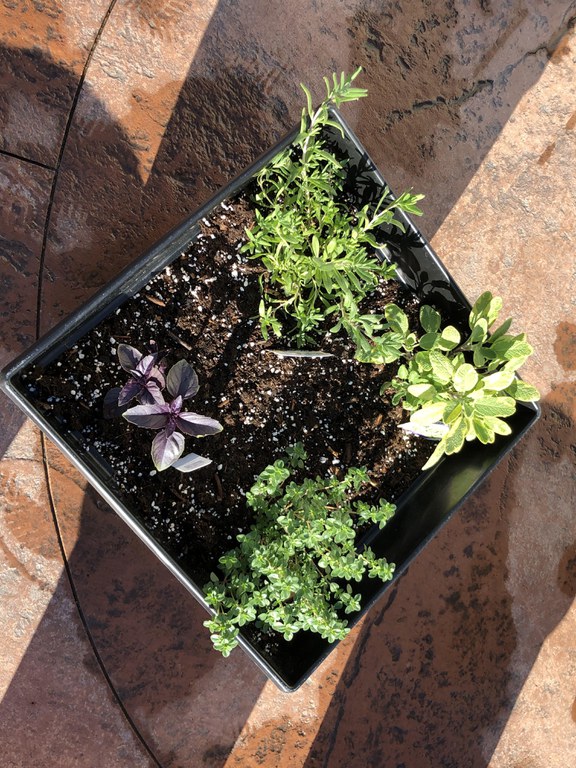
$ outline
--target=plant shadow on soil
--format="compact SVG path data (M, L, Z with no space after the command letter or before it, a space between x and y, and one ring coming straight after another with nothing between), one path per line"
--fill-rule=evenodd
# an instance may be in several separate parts
M459 516L437 537L394 590L385 609L374 607L366 622L309 755L308 766L410 765L424 755L432 766L432 754L442 754L443 765L462 767L463 749L470 768L485 766L485 749L495 745L525 678L517 676L502 690L518 637L506 588L506 506L497 541L493 538L498 512L487 504L492 490L504 486L515 472L516 456L491 477L487 491L468 501ZM294 82L313 79L300 71L300 55L312 31L294 27L291 41L272 58L266 50L266 28L253 27L250 40L238 40L237 14L254 11L254 2L220 3L189 70L147 183L142 185L128 137L84 86L82 108L102 130L88 140L80 134L70 137L70 153L63 159L79 181L79 208L90 213L96 246L74 245L69 259L92 276L82 289L89 295L278 138L296 121L300 102ZM89 491L81 513L77 538L68 540L70 572L93 639L117 693L164 768L194 763L200 754L205 766L222 768L262 689L265 679L239 651L225 662L210 650L201 609L130 532ZM409 49L417 18L372 11L372 3L360 2L341 30L352 29L347 49L318 56L314 75L324 75L326 70L381 67L391 22L399 46ZM451 147L435 140L434 129L444 123L452 136L461 130L460 116L437 107L413 123L414 137L402 144L403 160L395 163L398 178L404 177L398 166L430 174L451 162ZM532 69L525 80L516 80L499 105L494 129L476 143L468 163L440 199L428 198L432 226L423 224L429 236L445 217L481 163L523 93L533 84L541 72ZM26 705L18 691L38 682L37 669L59 611L56 593L1 706L20 708L22 726L26 725ZM56 286L45 284L44 329L77 306L80 294L58 297ZM473 61L453 75L444 70L442 89L470 89L482 73ZM402 109L402 93L371 92L375 111L391 116ZM481 593L496 592L489 602L492 622L484 623L484 603L471 600L484 567L491 576L481 584ZM432 72L452 53L439 38L426 54ZM476 703L480 695L484 706L481 725L491 734L483 747L479 736ZM378 136L393 158L404 134ZM58 278L63 272L56 249L46 262ZM52 478L57 477L60 458L49 448ZM416 98L418 77L414 71L405 86ZM464 674L469 688L452 697L453 688ZM320 36L327 20L314 17L312 32ZM566 609L561 605L543 631L550 631ZM11 744L27 740L21 729L10 733ZM56 510L66 536L64 505ZM55 204L69 192L64 178ZM355 122L363 140L361 104ZM391 73L400 78L400 64L388 63ZM445 637L468 638L446 647ZM363 753L355 757L351 745L362 744ZM376 679L378 695L366 694ZM380 152L373 153L386 173ZM386 749L394 743L394 760ZM200 716L205 729L195 728Z

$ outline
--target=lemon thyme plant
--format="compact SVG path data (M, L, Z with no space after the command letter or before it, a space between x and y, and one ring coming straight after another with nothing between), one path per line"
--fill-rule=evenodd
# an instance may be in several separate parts
M440 314L428 305L420 308L420 324L424 332L420 337L410 331L408 317L398 306L386 306L386 314L394 321L393 340L387 350L384 343L374 346L372 355L365 355L366 362L384 363L401 356L405 358L392 381L383 385L383 390L391 388L394 393L391 403L400 404L411 413L409 422L401 426L416 434L436 440L438 445L422 469L432 467L444 454L449 455L459 452L466 441L477 440L484 444L493 443L498 435L511 435L511 428L505 419L515 414L517 401L529 402L539 400L539 393L536 388L518 379L516 372L533 352L525 333L508 334L512 321L510 317L490 333L502 307L502 300L485 291L476 301L468 317L470 332L464 339L454 326L448 325L443 328Z
M366 205L358 210L350 207L344 193L347 160L338 158L327 144L325 130L328 126L341 132L340 126L330 118L330 108L367 96L367 91L352 84L361 72L361 67L351 75L332 75L332 82L325 77L326 97L317 108L313 107L310 91L302 84L307 103L302 112L300 130L294 142L256 175L255 222L247 232L247 242L244 247L251 257L260 260L264 268L260 277L261 297L259 312L262 335L267 338L271 332L279 337L287 332L292 333L299 348L317 339L319 326L327 319L333 322L331 329L334 333L343 328L353 340L358 349L367 351L376 333L386 326L381 315L361 312L361 302L377 285L395 274L395 266L379 259L373 250L382 246L379 229L385 225L403 226L394 216L397 210L421 215L417 203L423 196L406 192L394 200L387 189L376 205Z
M357 548L356 531L359 524L377 524L382 529L396 508L384 500L372 506L360 498L362 492L371 482L364 468L350 468L341 480L334 476L307 478L300 482L289 480L295 469L303 467L308 455L299 442L286 451L286 460L279 459L262 471L246 496L247 505L257 515L248 533L237 535L238 546L220 558L221 578L213 573L210 582L204 588L207 603L215 610L215 616L206 622L215 648L227 656L237 644L239 629L248 623L280 632L287 641L302 629L314 632L331 642L344 637L349 630L345 615L360 610L360 595L354 593L352 583L361 581L364 575L386 581L393 577L394 565L376 557L369 547Z

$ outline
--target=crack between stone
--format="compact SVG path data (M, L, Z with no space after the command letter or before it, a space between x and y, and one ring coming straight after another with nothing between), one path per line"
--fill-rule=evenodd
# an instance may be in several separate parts
M527 59L538 56L544 52L548 61L551 60L559 44L563 38L576 24L576 14L570 17L562 26L560 30L548 41L540 45L534 49L526 52L514 63L507 66L501 75L499 79L506 77L518 67L522 65ZM566 15L574 5L574 2L567 10Z
M84 614L76 588L71 568L66 553L57 516L53 492L51 484L45 437L41 432L41 440L43 464L50 509L65 572L80 622L97 664L112 696L136 740L156 768L164 768L149 746L128 711L118 693L100 655ZM40 323L42 304L42 287L48 234L61 163L77 106L91 61L117 0L112 0L103 18L85 62L67 120L54 172L46 214L38 276L38 287L36 313L36 337L40 335Z
M433 98L416 102L406 109L395 110L389 113L386 123L386 129L422 110L446 107L459 107L483 91L492 92L496 79L482 79L477 81L457 96L449 97L439 95ZM517 67L522 65L527 59L538 56L544 52L549 61L563 37L576 25L576 14L569 15L576 5L574 1L566 10L561 28L551 39L534 49L526 52L515 62L508 65L497 78L498 83L509 76Z
M97 31L85 62L68 116L54 172L46 214L38 275L38 287L36 309L36 337L40 337L41 320L43 275L50 222L59 176L60 167L77 106L87 73L96 49L109 18L118 0L111 0L110 4Z
M56 172L56 167L41 162L6 150L0 149L0 156L4 156L12 158L20 161L52 172Z

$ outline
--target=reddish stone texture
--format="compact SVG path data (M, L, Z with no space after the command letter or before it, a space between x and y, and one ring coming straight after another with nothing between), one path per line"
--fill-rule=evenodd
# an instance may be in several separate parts
M556 337L554 345L554 350L559 364L566 370L576 370L576 324L571 322L561 321L556 328Z
M295 695L279 693L240 651L225 661L211 650L200 608L131 531L98 500L55 449L48 448L48 477L68 564L87 628L122 703L163 768L199 765L218 768L456 767L461 768L566 768L576 751L574 731L575 611L576 406L574 281L576 118L572 96L575 70L574 4L538 2L400 3L224 0L208 2L119 0L113 7L88 67L59 168L47 241L40 324L46 331L278 138L299 119L302 80L320 96L323 74L363 65L370 98L345 112L393 186L427 192L423 227L468 296L488 288L504 296L506 309L529 334L536 349L525 376L543 390L543 417L522 444L452 519L390 593ZM0 569L3 584L15 584L12 615L33 617L20 626L22 644L7 645L8 765L149 765L104 688L61 571L62 565L51 529L36 432L18 432L19 422L4 408L9 435L0 444L10 452L5 497L11 508L1 539L11 547ZM4 2L0 12L7 90L0 101L7 150L50 166L56 163L76 86L108 4ZM10 324L7 350L24 343L33 330L40 239L52 177L50 169L19 165L0 155L10 169L2 194L2 237L19 245L4 252L11 296L24 296L2 318ZM8 557L28 551L30 568L43 564L51 576L42 592L17 591L25 576ZM34 685L39 679L47 692L38 716ZM12 207L13 190L38 202ZM34 504L27 496L36 486L41 489Z
M22 469L27 461L42 461L42 452L39 433L30 421L26 420L24 414L14 407L12 401L2 394L0 398L0 422L2 426L0 433L0 456L11 459L15 458L23 462Z
M545 14L520 10L509 3L499 6L470 4L458 9L451 1L383 10L378 3L287 3L219 2L205 3L162 3L154 7L130 2L115 5L90 65L64 154L48 241L47 266L58 279L46 287L42 324L47 329L73 305L78 304L272 144L298 120L302 101L299 81L307 82L318 97L322 92L322 75L363 65L370 98L345 111L395 189L416 184L429 196L424 230L431 235L461 193L522 95L540 76L547 59L547 48L569 21L557 4Z
M38 279L47 208L53 176L51 171L0 154L0 292L2 296L2 304L0 310L0 365L7 363L10 359L30 345L35 337Z
M455 209L451 213L434 240L466 291L472 293L481 284L505 297L506 310L516 318L516 328L527 330L536 350L524 375L542 390L542 418L518 451L508 485L504 518L509 537L506 580L517 643L508 666L510 677L505 689L509 698L503 730L490 750L483 733L484 755L492 768L506 768L511 765L562 766L576 750L575 735L571 715L575 658L568 636L576 627L573 599L573 553L576 536L576 380L574 376L574 328L576 284L572 251L576 234L571 216L576 195L575 177L565 171L576 161L576 144L572 127L573 105L565 96L574 77L575 32L562 38L539 82L527 93Z
M309 742L313 739L338 678L336 668L345 662L353 647L353 637L343 644L313 682L307 684L296 694L281 694L240 650L225 660L212 650L207 631L203 626L206 615L193 598L94 493L88 493L80 506L75 493L70 494L70 477L82 482L55 448L48 446L49 473L64 545L82 609L106 668L114 672L114 683L128 711L136 719L140 732L165 768L192 764L201 757L205 766L222 766L231 752L250 767L254 749L260 754L277 753L281 742L283 755L297 749L305 761Z
M433 542L402 579L387 605L375 610L356 646L352 659L344 673L305 766L381 765L388 766L485 765L483 750L489 750L505 721L509 699L510 665L516 643L516 633L511 613L511 600L505 584L508 537L500 518L507 502L502 498L509 478L506 466L493 475L482 497L471 500Z
M51 514L51 506L42 463L30 458L37 450L19 436L10 447L10 457L0 461L0 593L2 597L2 646L0 650L0 741L2 745L2 764L8 767L41 765L50 768L69 768L101 764L118 768L150 768L155 764L135 736L118 707L97 664L82 627L64 568ZM79 489L71 480L63 478L62 484L71 503L82 504ZM28 434L28 442L38 441L38 433Z
M71 0L50 0L40 3L29 0L4 0L0 6L0 149L49 166L55 166L58 159L66 127L78 85L94 39L110 0L95 0L89 3L78 3Z

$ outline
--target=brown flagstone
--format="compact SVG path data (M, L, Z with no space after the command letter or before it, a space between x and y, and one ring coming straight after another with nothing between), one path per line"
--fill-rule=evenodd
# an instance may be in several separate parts
M390 593L295 695L279 693L240 651L224 661L210 649L202 611L126 526L110 512L52 447L47 448L49 499L37 434L2 404L4 450L0 576L7 636L3 660L3 742L9 766L152 765L106 688L85 633L89 633L124 708L164 768L203 766L222 768L454 767L461 768L566 768L576 751L574 724L574 568L576 463L574 350L576 201L573 85L575 76L574 3L503 2L401 4L222 0L218 3L118 1L112 8L86 74L60 165L47 240L40 325L46 331L268 146L299 118L301 79L320 95L322 74L363 65L370 98L345 112L395 189L411 186L427 193L423 229L471 299L482 286L504 296L505 306L536 347L525 377L543 389L543 418L528 437L454 517ZM34 330L39 256L52 176L76 87L108 4L10 2L0 8L6 90L0 102L4 149L47 166L40 169L0 154L2 244L13 242L1 267L13 282L5 295L6 355L26 344ZM53 501L78 605L74 604L47 511Z
M57 164L71 108L93 41L111 0L93 0L88 3L79 3L72 0L48 0L39 4L27 0L0 3L0 150L53 167Z

